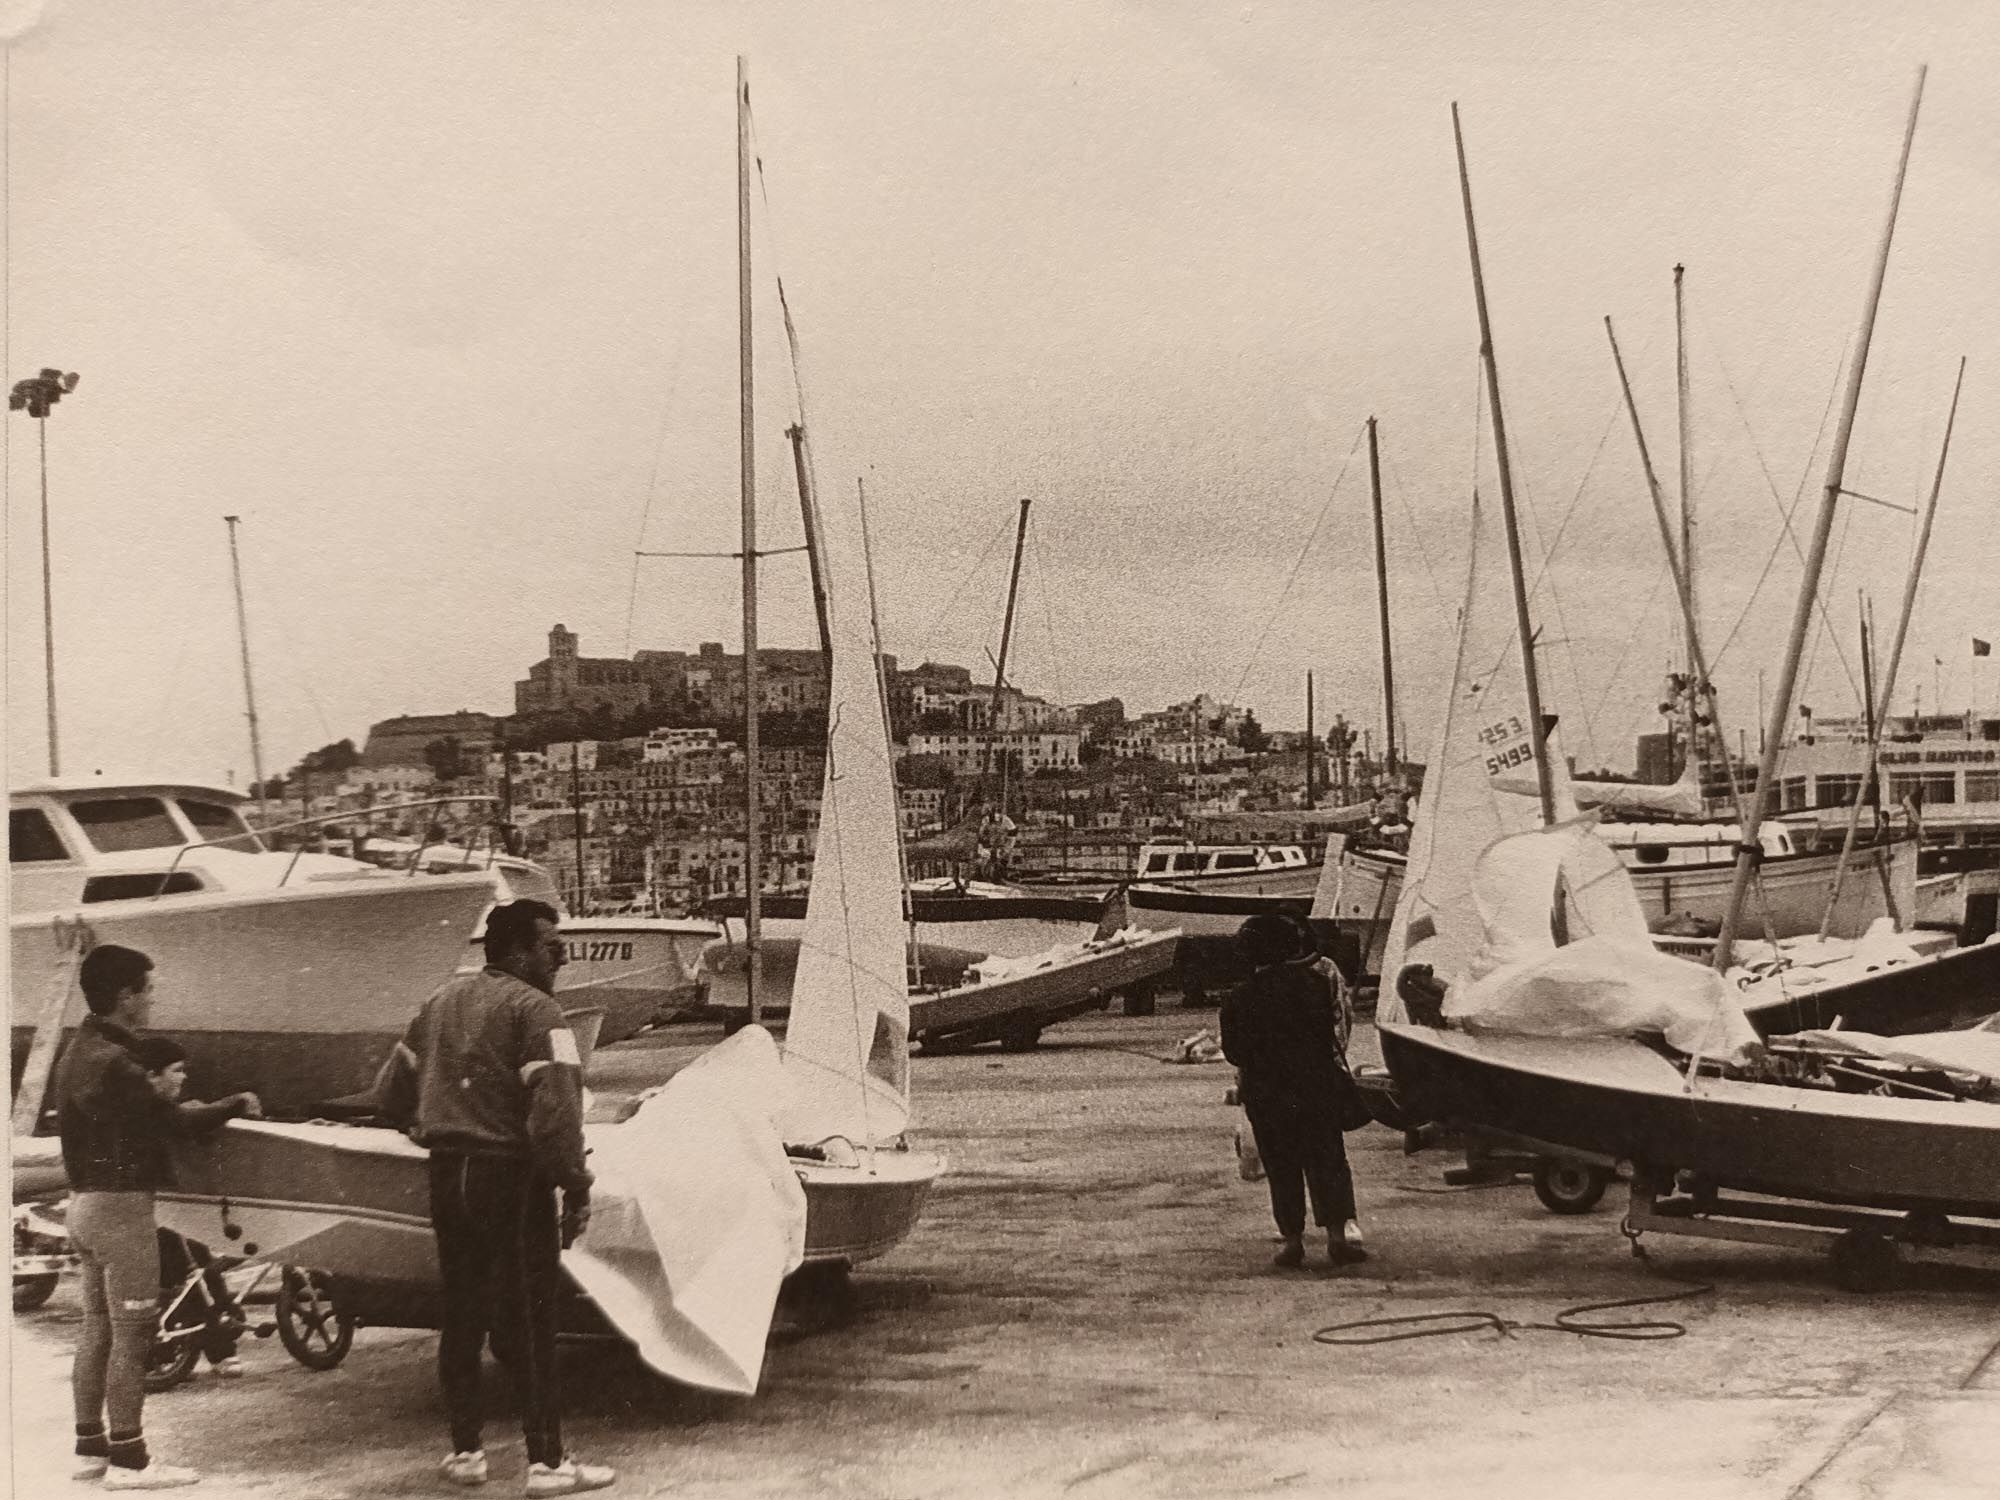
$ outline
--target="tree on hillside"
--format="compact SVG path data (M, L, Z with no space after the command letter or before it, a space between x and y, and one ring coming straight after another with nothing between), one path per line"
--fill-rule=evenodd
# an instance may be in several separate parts
M1254 712L1246 709L1238 731L1238 746L1249 754L1261 754L1269 748L1269 736L1255 717Z
M952 786L955 780L955 774L950 763L941 757L927 754L917 754L906 757L898 763L897 778L899 785L908 788L942 789Z
M435 781L439 783L453 782L469 774L468 759L463 746L456 736L445 736L427 743L423 750L423 755Z

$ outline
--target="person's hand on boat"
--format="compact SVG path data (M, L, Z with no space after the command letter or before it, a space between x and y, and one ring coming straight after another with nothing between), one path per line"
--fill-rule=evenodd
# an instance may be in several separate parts
M560 1224L562 1249L568 1249L583 1235L588 1226L591 1211L588 1191L564 1190Z
M263 1119L263 1112L261 1101L256 1093L249 1091L243 1091L234 1096L236 1101L240 1106L240 1117L252 1119Z

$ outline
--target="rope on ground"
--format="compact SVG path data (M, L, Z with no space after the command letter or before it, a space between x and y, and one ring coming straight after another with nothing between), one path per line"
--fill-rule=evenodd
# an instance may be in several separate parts
M1629 1224L1620 1225L1636 1258L1654 1275L1681 1285L1682 1291L1580 1304L1562 1309L1547 1323L1508 1319L1484 1309L1465 1309L1357 1320L1323 1326L1312 1333L1314 1343L1348 1347L1360 1347L1490 1330L1507 1339L1520 1332L1544 1331L1631 1342L1660 1341L1686 1336L1687 1325L1661 1317L1603 1321L1597 1315L1670 1305L1714 1293L1714 1283L1694 1282L1657 1268Z

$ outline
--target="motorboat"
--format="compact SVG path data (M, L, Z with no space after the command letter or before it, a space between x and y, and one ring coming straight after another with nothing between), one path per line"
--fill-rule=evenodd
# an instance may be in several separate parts
M76 971L87 947L111 942L144 951L156 964L155 1026L188 1049L191 1086L205 1096L254 1088L272 1114L313 1112L319 1104L367 1085L420 1003L461 962L466 934L492 897L491 877L473 873L413 881L337 855L268 849L241 816L242 794L196 781L104 781L93 777L30 783L14 790L10 803L10 909L14 1081L19 1087L39 1033L43 1041L41 1084L60 1038L85 1014Z
M497 900L535 899L553 907L559 914L558 930L565 944L565 963L557 981L557 998L565 1007L594 1006L605 1012L600 1044L610 1045L695 1007L701 1001L699 967L703 948L719 935L715 922L636 914L577 915L569 911L555 879L543 865L519 856L460 845L431 845L376 839L366 843L362 857L430 875L476 870L488 872L495 883ZM477 967L480 962L485 915L481 913L460 968Z

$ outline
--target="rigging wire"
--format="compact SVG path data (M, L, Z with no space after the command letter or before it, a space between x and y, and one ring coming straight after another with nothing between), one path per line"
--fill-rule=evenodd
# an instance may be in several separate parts
M1248 677L1260 658L1262 649L1295 583L1304 561L1324 525L1342 483L1365 436L1365 425L1357 431L1354 442L1345 458L1305 540L1297 554L1283 586L1274 600L1242 671L1224 702L1228 705L1237 702Z
M667 439L669 422L673 412L685 355L685 340L676 340L676 350L655 441L651 471L648 478L635 544L622 655L631 657L641 560L637 554L644 549Z
M965 573L949 599L933 616L922 637L922 644L918 654L920 658L927 660L945 616L951 611L1005 534L1008 526L1015 519L1010 515L1004 515L996 526L970 570Z
M1029 530L1030 555L1034 564L1037 587L1040 594L1049 642L1051 669L1059 704L1068 701L1062 673L1062 657L1053 618L1052 595L1048 580L1048 572L1040 543L1038 519L1031 515Z

